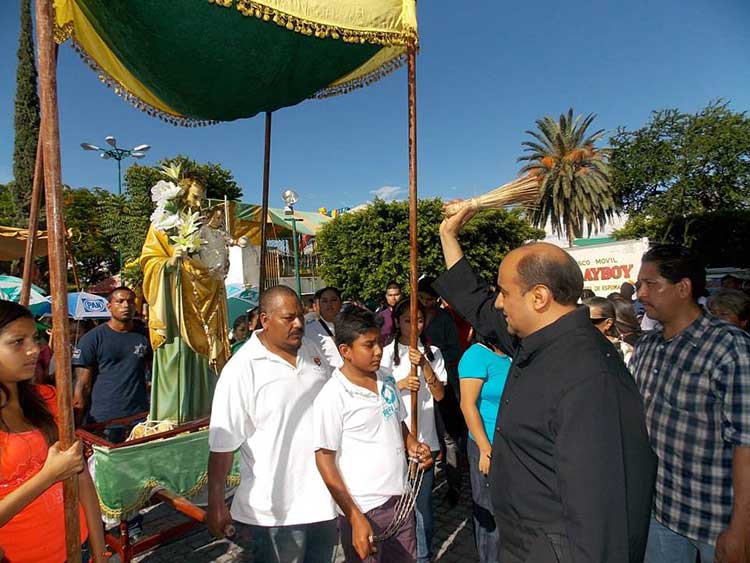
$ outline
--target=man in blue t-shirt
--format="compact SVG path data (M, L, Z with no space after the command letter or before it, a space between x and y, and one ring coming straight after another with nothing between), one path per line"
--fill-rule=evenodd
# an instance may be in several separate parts
M118 287L109 296L108 309L111 315L110 320L84 335L73 352L72 362L75 367L76 382L73 402L77 420L80 422L90 402L89 419L95 423L131 416L148 410L146 383L146 374L151 365L152 351L148 337L141 324L134 324L135 304L135 293L127 287ZM116 431L106 433L109 440L115 442L124 440L124 428L115 426Z

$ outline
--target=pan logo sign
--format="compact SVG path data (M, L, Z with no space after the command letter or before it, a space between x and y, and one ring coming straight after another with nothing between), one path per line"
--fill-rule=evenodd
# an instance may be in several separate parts
M82 298L82 302L83 310L88 313L106 312L106 304L101 300L96 300L92 299Z

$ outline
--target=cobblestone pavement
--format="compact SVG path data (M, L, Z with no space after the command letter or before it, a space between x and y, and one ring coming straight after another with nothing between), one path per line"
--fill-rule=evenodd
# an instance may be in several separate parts
M478 561L474 546L471 516L471 501L468 474L464 475L461 498L457 506L451 507L445 499L446 484L443 473L438 471L435 481L434 493L435 513L435 534L433 546L433 561L439 563L468 563ZM245 530L238 528L237 535L231 540L214 540L203 525L190 533L166 545L140 555L134 561L141 563L232 563L237 562L260 563L254 562L249 549L249 539ZM145 515L144 532L149 534L170 525L185 520L169 508L158 507ZM337 563L343 561L340 548Z

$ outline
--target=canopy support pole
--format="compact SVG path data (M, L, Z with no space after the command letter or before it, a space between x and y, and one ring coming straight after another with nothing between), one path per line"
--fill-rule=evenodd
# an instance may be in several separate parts
M417 191L417 111L416 88L416 45L414 41L410 41L407 46L408 88L408 140L409 162L409 228L410 250L410 320L412 329L410 333L410 347L417 348L418 336L416 328L418 323L418 252L417 229L417 208L418 204ZM411 426L410 430L414 437L418 439L418 395L417 391L411 391ZM411 377L417 377L417 366L411 365Z
M30 293L31 289L34 253L34 247L36 243L38 233L39 213L41 198L41 192L43 188L43 149L42 136L40 131L36 153L32 192L30 206L30 210L28 230L28 235L25 252L20 299L20 304L28 307L30 299Z
M266 288L266 284L267 236L268 205L269 195L270 169L271 131L272 117L272 112L265 112L265 136L263 177L260 234L261 232L260 253L259 282L259 299Z
M63 221L63 209L56 70L55 43L53 37L53 21L52 0L36 0L35 7L39 80L41 105L41 130L46 208L47 214L50 275L50 293L52 297L53 338L56 360L57 425L61 449L69 449L74 442L74 424L72 404L71 352L68 325L67 288L67 264L65 248L65 233ZM74 476L63 482L64 512L66 527L66 547L68 563L81 563L78 481L78 477Z

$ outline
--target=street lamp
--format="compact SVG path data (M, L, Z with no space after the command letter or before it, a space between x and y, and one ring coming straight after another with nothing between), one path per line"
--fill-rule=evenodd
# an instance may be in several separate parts
M80 145L83 150L90 151L96 151L100 153L100 157L105 160L114 159L117 161L118 178L118 196L121 196L122 179L121 166L122 160L131 157L136 159L140 159L146 156L146 152L151 148L149 144L140 144L131 149L118 148L115 136L110 135L105 137L105 141L111 148L104 148L85 142ZM122 272L123 264L122 252L118 251L120 272Z
M105 160L116 159L118 166L118 195L121 195L121 161L130 157L140 159L146 156L146 152L151 148L149 144L140 144L131 149L126 149L117 147L116 138L112 135L105 137L105 141L111 148L104 148L88 143L81 143L81 149L89 151L96 151L100 153L100 157Z
M285 190L281 196L285 204L284 209L285 220L292 223L294 262L296 286L296 290L299 297L302 296L301 289L298 244L296 223L303 219L294 217L294 204L299 201L299 196L294 190Z

